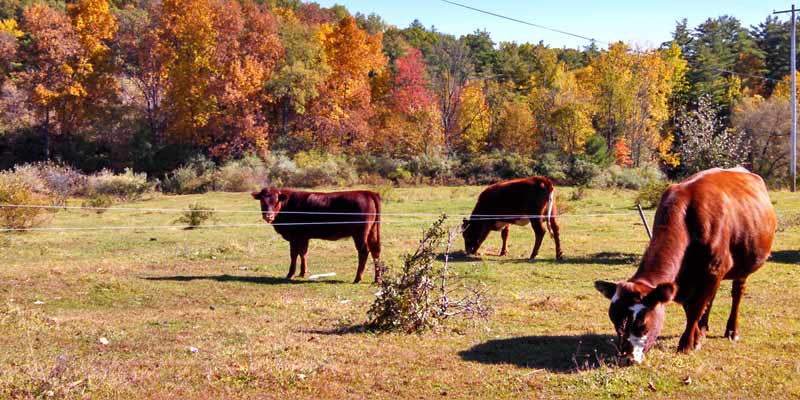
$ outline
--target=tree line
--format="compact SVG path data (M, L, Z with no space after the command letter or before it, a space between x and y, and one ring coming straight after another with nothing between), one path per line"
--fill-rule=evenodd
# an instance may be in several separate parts
M392 27L376 15L352 14L342 6L327 8L294 0L158 0L77 0L0 0L0 168L38 160L60 160L87 171L129 168L160 176L199 154L221 162L256 154L315 152L353 157L370 154L401 160L425 154L468 162L484 154L512 155L529 159L550 159L566 165L586 164L629 167L656 165L673 177L711 166L743 164L775 182L785 178L788 167L789 25L771 16L757 26L745 27L734 17L720 16L690 28L684 20L677 22L672 39L651 50L616 41L604 49L591 42L581 49L552 48L543 43L494 42L486 30L456 37L416 22L405 28Z

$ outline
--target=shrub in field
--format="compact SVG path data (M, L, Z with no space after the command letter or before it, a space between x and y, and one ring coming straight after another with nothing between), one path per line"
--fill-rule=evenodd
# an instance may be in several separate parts
M340 156L315 152L301 152L295 155L294 161L299 170L287 183L291 186L302 187L311 187L327 185L336 185L341 186L354 184L358 180L356 170L350 162L344 156Z
M26 205L41 206L49 206L55 204L55 198L46 194L36 192L30 185L24 177L10 172L0 172L0 204ZM42 208L10 207L0 207L0 227L8 229L25 229L39 226L48 220L53 210Z
M392 195L394 191L394 186L391 184L383 184L372 189L380 195L382 203L387 203L392 201Z
M187 225L186 229L196 229L208 221L214 219L215 217L214 209L209 207L204 206L198 203L194 203L189 206L187 211L184 212L181 217L176 220L175 223L181 223Z
M586 190L587 186L585 185L580 185L573 189L570 195L569 200L572 201L578 201L582 200L585 196L586 194Z
M163 193L176 194L195 194L207 192L212 186L212 180L210 176L206 175L198 175L195 169L190 166L182 166L167 174L160 183L160 188Z
M96 209L94 211L98 214L103 214L107 208L111 207L114 203L114 198L108 195L95 193L85 200L82 204L83 207Z
M214 189L214 176L216 172L216 166L213 161L209 160L203 156L196 156L191 159L184 165L167 174L160 183L160 188L163 193L178 194L194 194L203 193Z
M473 158L465 159L458 171L456 175L470 183L483 184L488 184L500 180L517 178L529 176L534 174L534 165L532 160L514 153L506 153L498 151L494 151L490 153L477 156Z
M84 193L85 192L88 179L85 175L71 167L50 162L41 162L39 163L27 164L15 167L15 173L21 176L29 184L32 189L38 193L53 195L55 197L58 204L64 204L68 197Z
M568 181L567 171L565 163L561 161L555 152L546 152L537 161L535 168L535 173L539 175L548 177L558 183L564 183Z
M90 196L96 194L102 194L112 196L127 201L131 201L139 199L146 193L152 190L153 186L147 179L146 174L138 174L127 168L123 174L115 174L111 171L105 170L89 178L88 191Z
M669 185L669 181L652 180L640 189L635 199L635 203L640 204L643 208L648 209L656 207L659 203L662 195Z
M566 172L569 182L574 185L581 186L589 184L600 172L600 167L593 163L576 157L570 164Z
M431 154L422 154L416 155L409 159L405 168L415 176L429 178L433 183L442 184L451 181L454 177L454 171L457 165L457 160L449 158L441 153L435 153Z
M231 192L242 192L256 190L266 185L269 181L269 172L265 163L259 158L255 156L249 156L242 159L230 161L220 167L215 176L215 185L219 190Z
M300 170L294 161L285 154L281 153L272 153L265 158L265 164L268 175L267 174L268 181L265 186L283 186L288 184L288 182L292 181L293 177L299 174Z
M617 165L613 165L602 172L592 181L592 185L596 187L632 189L639 190L650 182L663 179L663 175L657 167L647 166L636 168L624 168Z
M386 270L376 299L368 312L368 328L380 331L402 331L408 333L420 332L436 327L449 317L457 316L487 318L491 310L485 303L483 292L468 287L461 282L451 282L452 277L448 270L447 260L453 233L446 230L443 226L445 219L444 215L426 231L415 252L404 257L403 268L399 273L393 274ZM444 264L437 264L436 259L443 244L447 244ZM459 294L453 286L462 288L463 296L456 298L451 298Z

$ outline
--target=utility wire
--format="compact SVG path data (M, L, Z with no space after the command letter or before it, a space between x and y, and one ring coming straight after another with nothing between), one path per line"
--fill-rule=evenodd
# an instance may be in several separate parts
M606 42L599 41L593 38L550 27L514 18L491 12L448 0L440 0L443 2L460 7L482 13L504 19L542 29L566 35L586 40L597 43L609 44Z
M569 36L586 40L591 42L606 45L608 45L612 42L602 41L586 36L554 28L549 27L515 18L489 11L469 6L449 0L441 0L440 1L453 5L481 13L538 28L562 34ZM758 79L769 81L779 82L781 80L762 76L756 75L721 69L713 68L708 68L707 70ZM637 54L646 54L646 51L631 49L630 52Z

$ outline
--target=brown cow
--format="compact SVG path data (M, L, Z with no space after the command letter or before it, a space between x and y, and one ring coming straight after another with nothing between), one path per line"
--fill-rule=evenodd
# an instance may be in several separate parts
M665 305L674 300L683 306L687 321L685 330L680 339L678 351L687 353L697 348L708 330L708 319L712 304L721 281L727 279L733 280L732 295L732 307L724 336L734 341L739 339L738 310L748 276L761 267L769 255L776 226L776 217L765 184L760 177L742 168L724 169L715 168L695 174L679 184L673 184L663 194L654 220L653 237L635 274L629 280L617 284L600 281L595 282L595 287L612 301L608 312L618 334L618 348L621 354L633 358L635 362L642 362L645 353L655 343L663 323Z
M556 259L562 259L559 234L559 227L554 216L557 212L554 197L554 185L550 179L543 177L530 177L500 182L492 185L482 191L469 219L463 219L462 230L466 253L475 255L490 231L501 231L502 245L500 256L507 255L507 242L510 224L524 225L531 224L535 235L535 243L529 259L534 259L537 255L545 233L542 222L544 218L554 240L556 248Z
M277 233L290 243L291 263L287 279L291 279L296 271L296 259L299 254L301 261L300 277L306 277L306 256L310 239L337 240L349 237L353 238L359 256L358 267L354 283L360 282L364 272L368 254L371 253L375 264L375 282L381 281L379 263L381 246L380 241L380 224L381 200L379 194L371 191L349 191L326 193L298 191L286 189L265 188L260 191L251 193L254 198L260 201L263 220L272 224Z

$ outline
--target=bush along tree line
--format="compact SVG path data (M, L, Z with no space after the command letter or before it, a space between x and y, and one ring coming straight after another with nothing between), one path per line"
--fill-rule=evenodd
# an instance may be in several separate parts
M327 8L294 0L239 1L225 0L76 0L3 0L0 4L0 170L32 162L55 161L86 173L136 171L173 193L245 189L255 182L302 186L384 182L419 183L481 183L534 174L548 175L563 184L643 187L652 176L680 177L711 166L745 165L773 184L782 184L787 176L789 117L788 25L772 17L749 29L728 15L710 19L691 29L684 20L677 23L671 40L654 49L638 49L618 41L602 49L592 43L581 49L551 48L544 44L495 42L485 30L459 37L439 32L416 21L404 29L389 25L376 15L351 14L342 6Z

